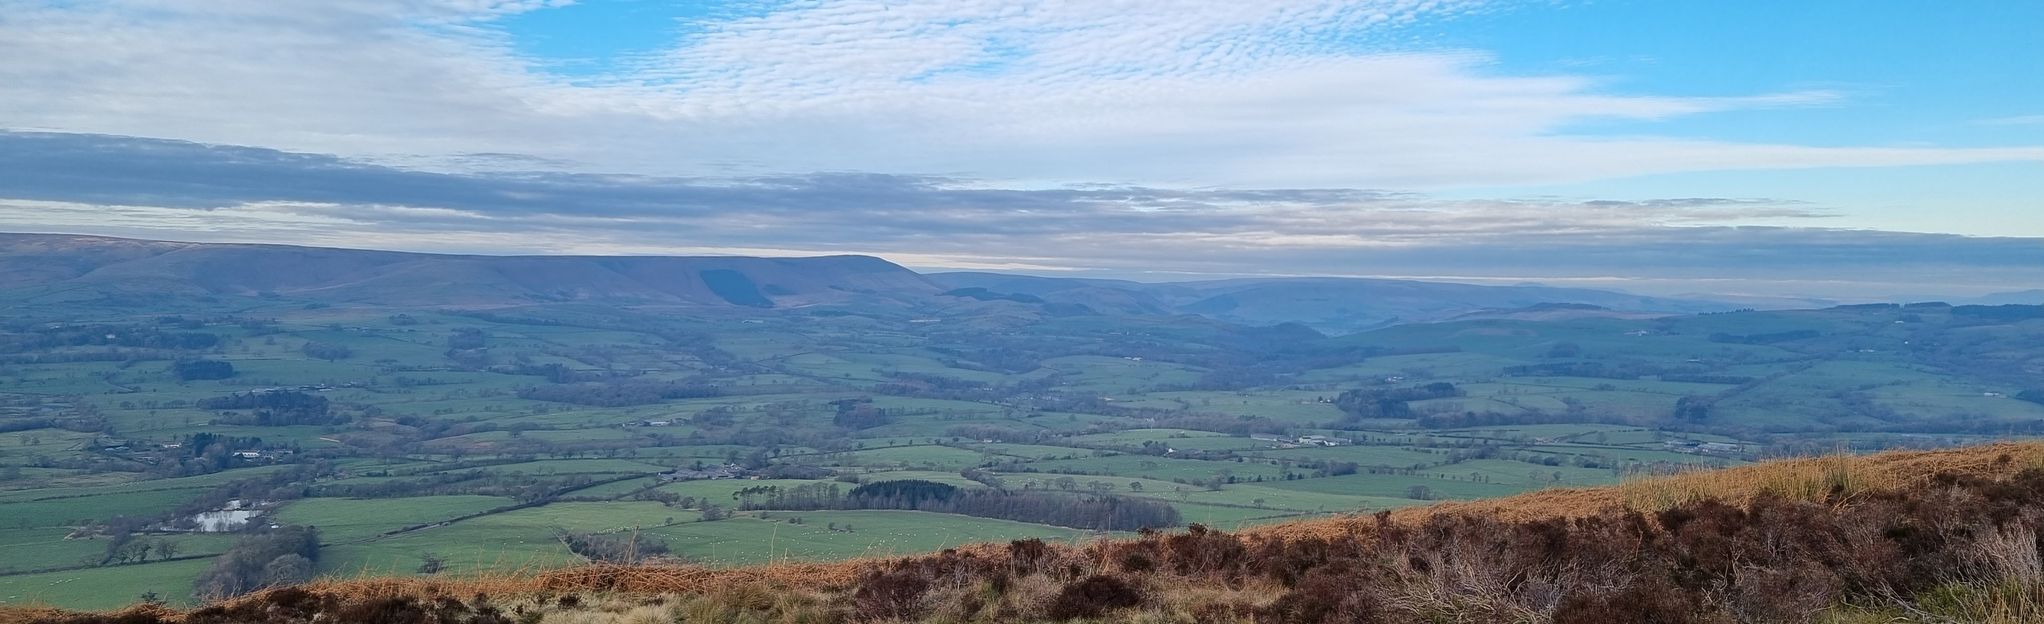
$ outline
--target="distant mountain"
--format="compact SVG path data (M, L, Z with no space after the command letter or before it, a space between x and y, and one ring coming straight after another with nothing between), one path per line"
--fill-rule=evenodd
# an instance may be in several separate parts
M2044 304L2044 288L2020 291L1999 293L1952 302L1956 304L1987 305L1999 305L2018 304L2031 305Z
M111 297L278 296L319 302L432 306L482 306L571 301L587 301L768 308L870 299L899 300L926 297L945 290L915 272L878 258L859 256L795 258L615 256L493 256L429 254L266 245L184 243L81 236L0 234L0 296L17 301L86 301Z
M1590 305L1607 310L1599 315L1672 314L1723 311L1745 306L1710 300L1651 297L1609 291L1528 285L1492 286L1407 280L1338 278L1271 278L1159 283L1024 276L988 273L959 272L929 274L930 279L949 288L983 288L989 291L1027 294L1050 302L1084 305L1104 312L1193 314L1230 322L1260 325L1296 322L1324 331L1346 333L1403 323L1440 321L1478 313L1527 309L1546 304ZM1580 309L1569 315L1582 316Z

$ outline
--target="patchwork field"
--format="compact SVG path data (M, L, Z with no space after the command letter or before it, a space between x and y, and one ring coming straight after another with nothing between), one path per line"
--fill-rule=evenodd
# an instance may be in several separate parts
M655 555L716 566L925 552L966 543L1029 537L1076 542L1156 523L1240 527L1562 487L1618 483L1642 475L1738 465L1772 455L1960 443L2038 429L2044 406L2023 398L2044 321L1976 319L1948 308L1887 308L1547 322L1488 320L1399 326L1350 336L1293 335L1166 317L1018 316L999 306L950 316L797 310L690 314L540 305L484 313L311 306L264 298L229 299L202 315L142 319L108 307L22 313L0 335L0 473L0 602L99 608L151 597L190 605L198 582L268 533L310 526L318 544L302 575L450 575L571 565L602 557ZM232 531L201 531L200 518L249 509L254 520ZM232 368L224 377L180 367L198 360Z

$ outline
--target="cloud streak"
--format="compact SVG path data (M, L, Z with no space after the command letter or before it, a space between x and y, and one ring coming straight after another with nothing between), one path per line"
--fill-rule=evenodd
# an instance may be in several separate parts
M1587 228L1822 217L1826 214L1797 202L1760 199L1687 198L1641 201L1488 200L1447 202L1412 193L1353 189L1175 189L1100 184L1048 189L997 188L969 179L853 173L721 178L687 178L548 172L500 173L435 172L271 149L99 135L0 132L0 196L40 201L213 210L251 205L292 206L297 213L372 223L384 218L415 224L587 223L592 227L647 222L721 228L727 237L756 229L792 242L814 239L813 230L849 228L854 243L958 235L1063 236L1168 232L1236 236L1243 245L1291 245L1284 237L1313 232L1344 237L1361 244L1397 244L1482 234L1564 232ZM1257 233L1269 233L1279 240L1260 240Z
M815 0L699 19L688 36L664 50L619 62L603 75L569 77L546 72L547 60L521 57L500 22L506 14L542 10L549 3L466 0L364 0L282 8L266 0L217 0L201 4L163 0L0 1L0 125L254 145L454 169L505 167L469 153L507 153L548 159L570 169L668 176L801 174L818 171L864 171L972 177L1020 184L1137 183L1152 186L1423 188L1557 183L1683 171L1922 165L2044 159L2044 148L1818 146L1570 133L1584 122L1667 120L1714 112L1839 105L1838 92L1808 91L1687 97L1618 93L1590 76L1501 74L1485 53L1425 45L1416 28L1476 13L1516 9L1481 0L1303 0L1182 2L1166 10L1128 0L906 3L871 0Z
M668 46L612 61L595 74L554 74L552 59L522 56L509 16L575 10L559 0L359 0L300 4L261 0L0 0L0 229L490 252L599 253L876 253L920 265L1204 274L1280 273L1642 280L1730 280L1847 295L1876 288L2044 286L2038 240L1854 231L1883 209L1706 190L1703 197L1633 198L1512 196L1449 200L1501 186L1547 188L1593 180L1712 171L2044 162L2044 147L1770 143L1651 132L1658 124L1716 114L1855 105L1845 91L1796 89L1680 96L1625 91L1604 76L1506 71L1489 53L1431 44L1430 26L1526 7L1489 0L1184 0L1165 10L1133 0L898 2L855 0L743 3L695 20ZM1582 129L1613 121L1638 134L1594 134ZM1836 286L1838 274L1884 283Z
M111 136L52 133L0 133L0 229L492 253L718 253L771 254L873 253L920 266L1219 275L1261 273L1454 276L1570 280L1592 276L1624 283L1660 280L1739 280L1807 294L1862 295L1873 283L1831 284L1838 275L1875 275L1888 291L1919 287L1973 291L2044 282L2044 241L1813 228L1835 220L1825 208L1791 200L1693 197L1635 201L1562 199L1450 200L1417 193L1359 189L1178 189L1098 184L1018 190L971 179L847 173L792 176L689 178L571 173L441 172L269 149ZM1803 224L1797 227L1739 225L1758 223Z

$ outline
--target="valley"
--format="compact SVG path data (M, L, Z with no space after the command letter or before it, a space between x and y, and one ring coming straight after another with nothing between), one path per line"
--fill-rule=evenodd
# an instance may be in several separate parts
M2044 306L1919 303L1768 311L1555 290L1434 296L1426 306L1349 295L1344 316L1297 305L1299 318L1276 318L1290 295L1259 291L916 273L879 260L653 259L498 259L95 240L82 251L33 237L0 255L9 272L0 326L0 603L110 609L145 598L189 606L243 545L245 533L199 531L194 516L250 508L260 526L313 528L316 554L284 572L306 577L449 576L562 567L597 561L681 561L721 566L903 555L1024 537L1068 544L1193 523L1225 530L1733 466L1778 456L1965 444L2039 432L2044 400ZM1218 296L1258 301L1257 324L1219 312ZM165 256L193 258L209 279L178 273ZM139 253L160 272L132 275L121 260ZM1341 290L1286 283L1327 298Z

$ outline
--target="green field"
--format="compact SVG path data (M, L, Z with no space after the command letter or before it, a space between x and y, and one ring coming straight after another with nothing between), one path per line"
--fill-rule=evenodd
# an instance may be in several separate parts
M1059 514L1065 500L1115 496L1186 522L1229 528L1535 490L1614 483L1632 474L1735 465L1774 455L1961 443L2038 430L2044 405L2017 398L2044 365L2044 320L1975 318L1948 308L1751 312L1651 319L1485 320L1407 325L1344 336L1281 336L1226 324L1165 316L1037 315L948 310L861 311L830 308L692 312L540 303L487 312L335 306L228 296L175 319L93 304L11 309L0 375L0 602L116 607L150 590L173 602L190 602L193 579L246 535L196 532L179 521L237 499L264 511L256 527L298 525L319 530L318 574L416 574L430 558L447 574L581 564L566 537L663 540L675 557L715 565L900 554L1025 537L1078 541L1115 533ZM863 485L931 481L951 496L1058 502L1024 520L847 499ZM177 543L178 560L101 565L116 534ZM179 349L94 344L117 333L212 335L210 346ZM173 361L227 361L235 372L225 379L180 379ZM345 358L309 357L307 344L346 347ZM827 505L799 497L835 492Z
M279 522L317 527L325 539L338 543L361 541L408 527L438 522L509 506L515 501L500 497L455 495L380 499L317 498L291 502L273 514L273 518Z

